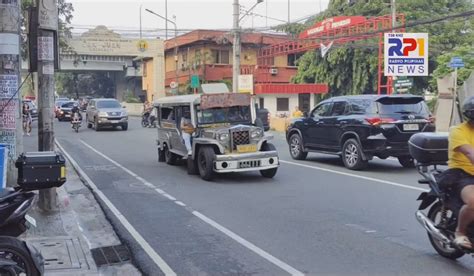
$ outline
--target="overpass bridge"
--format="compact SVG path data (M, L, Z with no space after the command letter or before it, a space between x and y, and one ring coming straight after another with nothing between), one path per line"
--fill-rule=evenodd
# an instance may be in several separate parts
M146 96L143 91L142 86L142 72L140 64L140 60L153 58L156 62L158 68L155 72L165 71L158 69L162 66L164 69L164 51L163 40L157 39L143 39L145 40L124 38L119 34L112 31L103 26L97 26L97 27L69 40L68 43L72 50L61 52L61 57L60 66L62 72L74 72L78 73L93 72L107 72L115 83L115 94L117 99L122 100L124 96L127 92L131 92L136 96ZM162 88L160 91L149 91L155 98L160 96L164 91L164 73L155 75L155 87Z

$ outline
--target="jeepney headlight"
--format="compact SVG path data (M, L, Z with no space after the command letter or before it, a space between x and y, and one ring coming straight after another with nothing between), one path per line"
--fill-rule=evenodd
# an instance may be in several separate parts
M251 138L253 139L258 138L262 136L263 136L263 132L262 129L258 128L251 132Z
M223 142L228 140L229 138L229 134L227 133L221 133L223 134L219 134L218 137L219 141Z

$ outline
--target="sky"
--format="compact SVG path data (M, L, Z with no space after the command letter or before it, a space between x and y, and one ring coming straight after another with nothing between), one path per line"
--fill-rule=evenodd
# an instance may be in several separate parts
M69 0L75 9L72 23L75 28L74 33L81 32L92 26L104 25L116 30L135 30L127 33L139 35L140 23L140 6L142 6L142 23L143 35L152 35L164 37L165 33L150 32L151 29L165 29L165 21L145 11L145 9L149 9L165 17L165 0L135 0L124 0L120 1L104 0ZM176 15L177 29L232 29L232 8L233 0L168 0L168 19L173 20L172 15ZM288 0L264 0L264 2L257 5L253 12L262 16L248 16L241 21L242 28L274 26L288 20ZM289 0L290 6L290 20L294 21L317 13L321 10L326 9L329 0ZM239 0L240 4L245 8L249 9L257 0ZM168 23L169 37L174 34L173 25ZM264 15L272 18L264 19Z

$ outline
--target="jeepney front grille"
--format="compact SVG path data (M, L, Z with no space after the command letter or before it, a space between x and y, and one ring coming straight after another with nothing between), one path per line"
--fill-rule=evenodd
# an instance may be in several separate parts
M253 161L243 161L239 162L239 167L240 169L251 168L257 168L261 166L261 162L260 160L257 160Z
M232 141L233 149L234 151L237 147L237 145L246 145L250 144L250 135L249 131L234 131L236 132L232 132Z

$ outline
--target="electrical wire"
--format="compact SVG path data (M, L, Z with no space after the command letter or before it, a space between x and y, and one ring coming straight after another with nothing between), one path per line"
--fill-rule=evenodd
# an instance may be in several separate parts
M0 114L3 114L4 111L13 99L18 93L26 81L31 75L31 72L29 72L27 76L20 85L16 91L10 98L4 106L0 111Z

